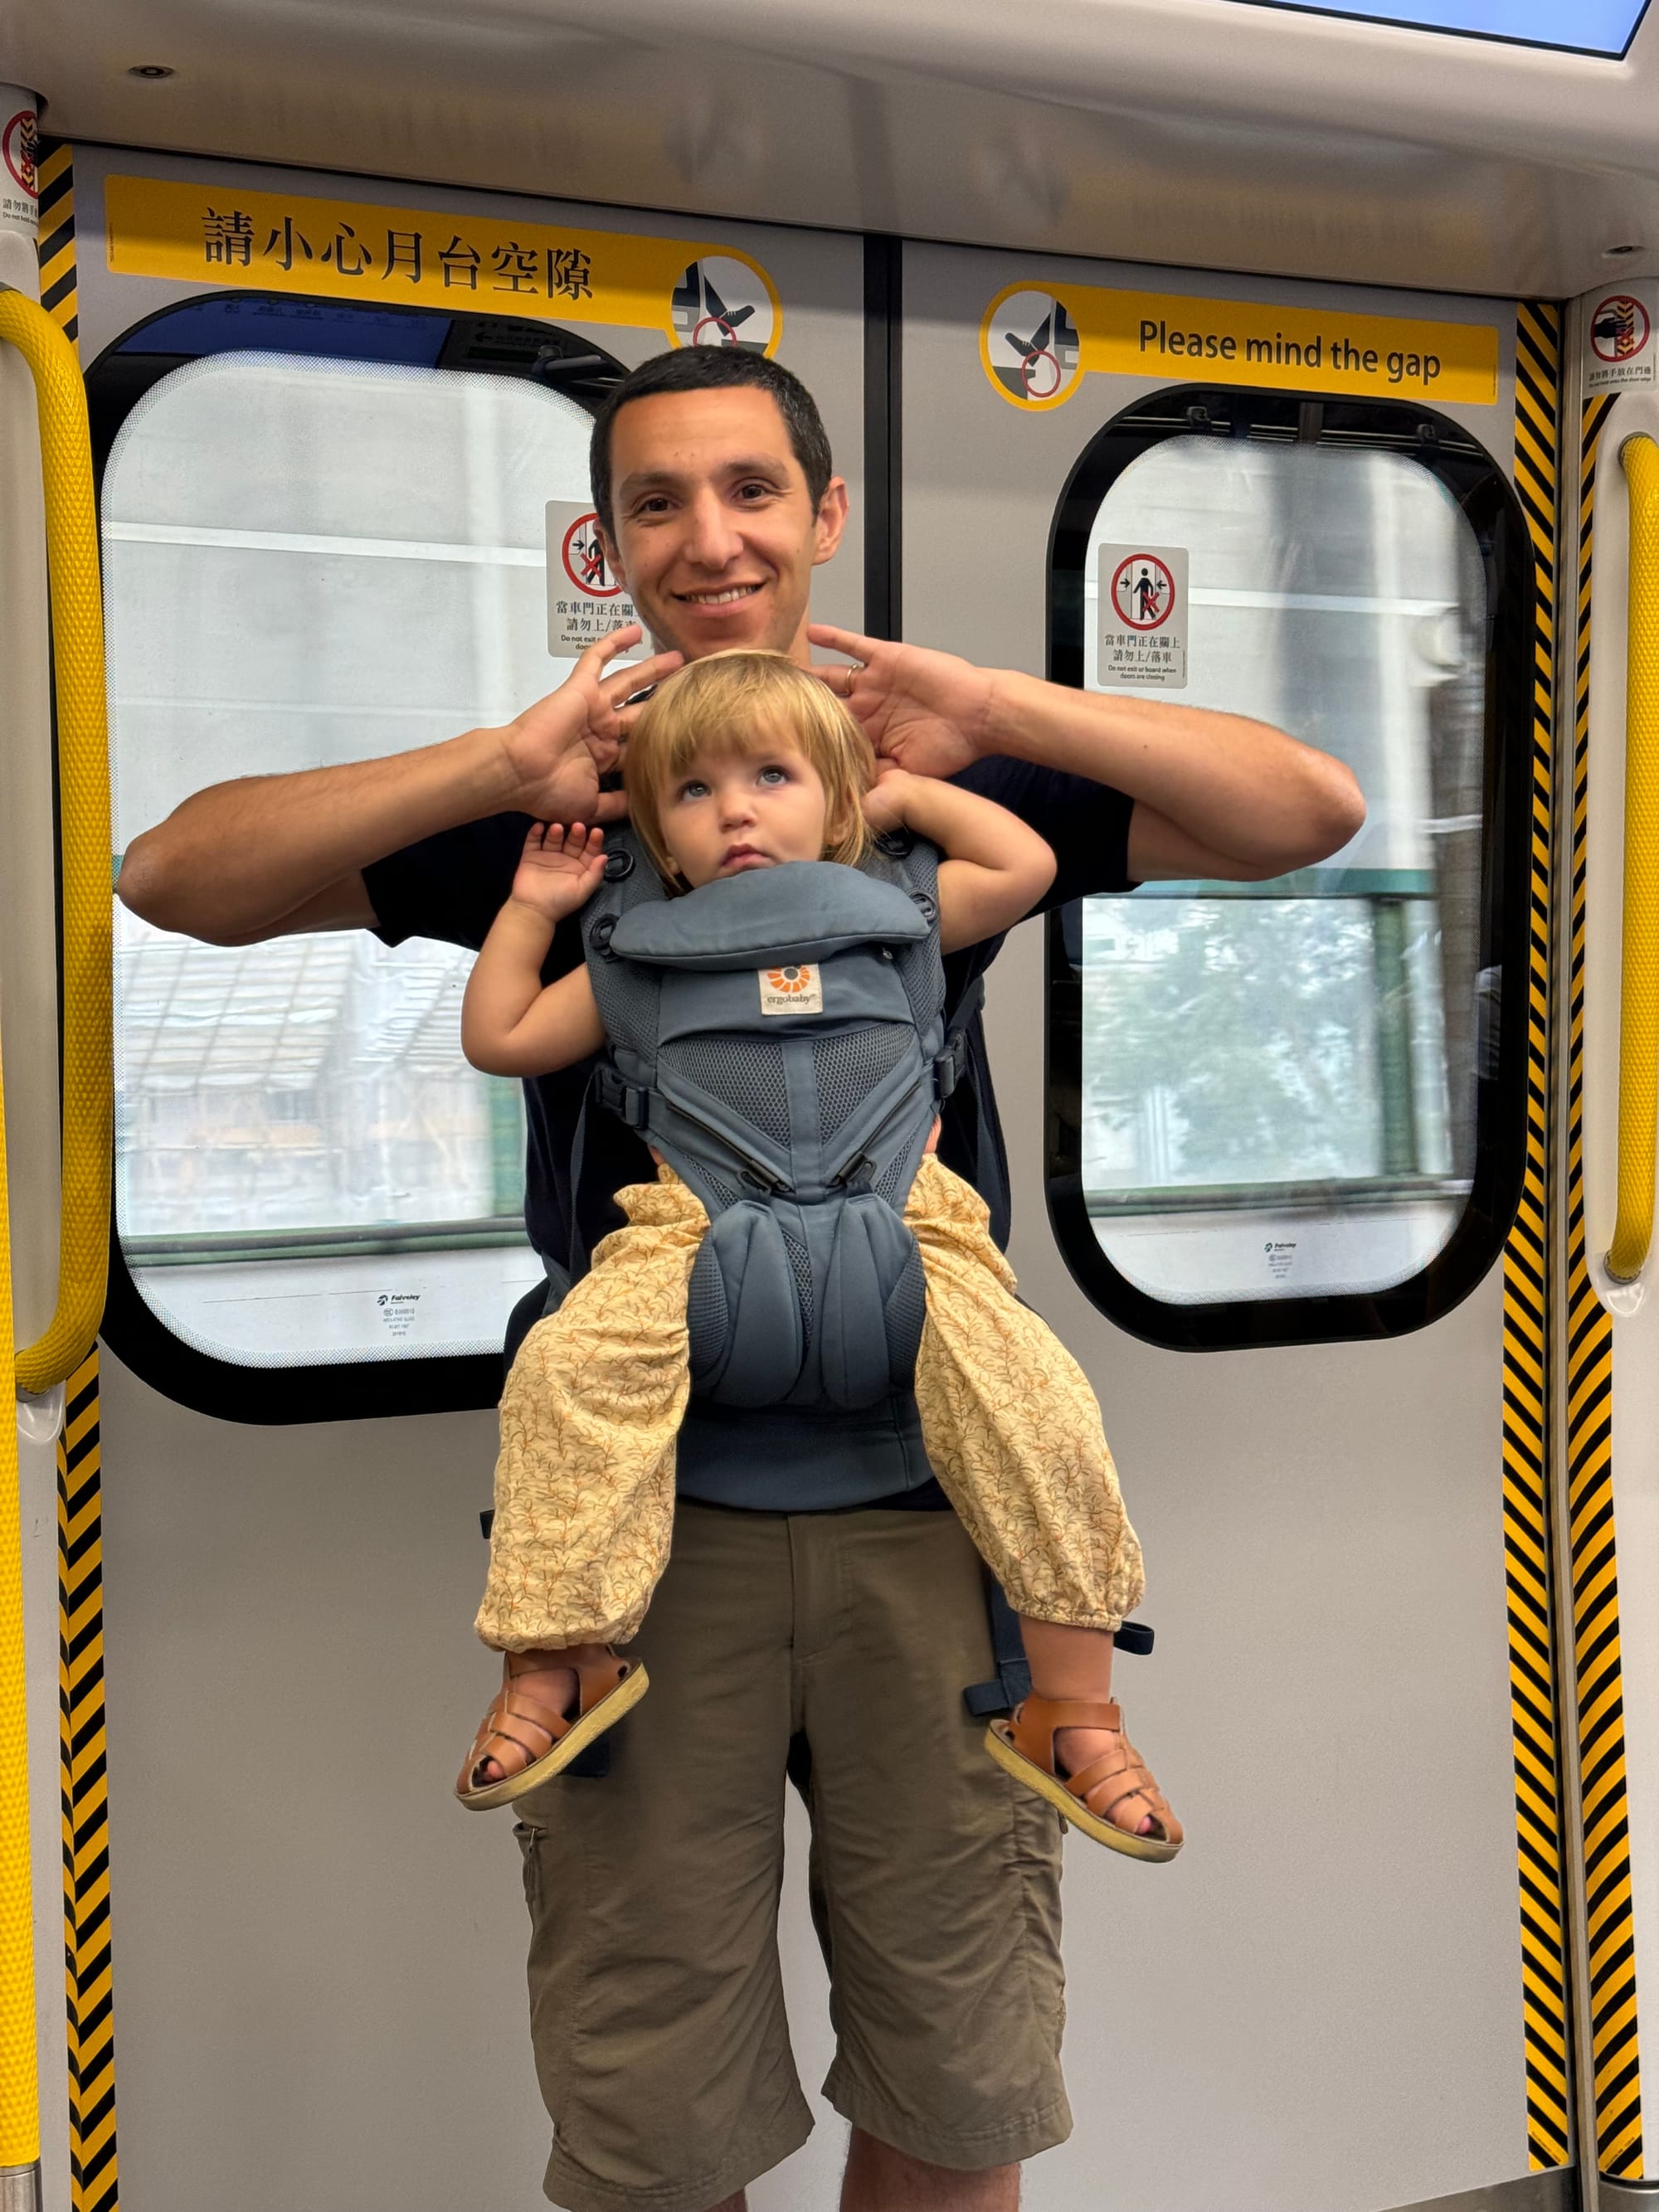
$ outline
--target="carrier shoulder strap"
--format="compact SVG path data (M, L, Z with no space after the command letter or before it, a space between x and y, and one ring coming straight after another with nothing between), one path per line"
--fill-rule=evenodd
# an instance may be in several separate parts
M633 830L625 824L607 830L605 866L600 885L580 913L579 921L589 979L608 1040L655 1049L657 983L649 973L601 958L623 915L637 904L666 901L666 892L655 867ZM570 1160L570 1246L567 1274L573 1283L586 1273L591 1255L587 1227L599 1208L613 1199L613 1192L588 1189L591 1117L601 1110L616 1113L638 1132L644 1128L644 1098L629 1099L605 1050L595 1062L577 1116Z

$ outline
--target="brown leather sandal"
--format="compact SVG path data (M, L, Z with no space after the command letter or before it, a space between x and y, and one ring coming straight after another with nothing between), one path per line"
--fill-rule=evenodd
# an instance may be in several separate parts
M1126 1735L1118 1703L1048 1700L1031 1695L1006 1720L993 1720L987 1729L986 1747L1004 1769L1039 1794L1088 1836L1122 1853L1153 1863L1167 1863L1180 1850L1185 1834L1151 1773ZM1065 1727L1117 1730L1121 1741L1115 1749L1072 1774L1063 1771L1055 1751L1055 1733ZM1137 1835L1107 1817L1136 1799L1141 1802L1138 1818L1152 1817L1154 1833Z
M508 1802L556 1775L641 1699L649 1685L644 1665L620 1658L606 1646L588 1645L551 1653L503 1654L503 1685L481 1723L455 1786L455 1796L468 1809L489 1809ZM558 1717L547 1706L514 1694L515 1680L526 1674L573 1668L578 1683L574 1707ZM478 1781L479 1769L489 1759L507 1769L510 1759L518 1763L495 1781Z

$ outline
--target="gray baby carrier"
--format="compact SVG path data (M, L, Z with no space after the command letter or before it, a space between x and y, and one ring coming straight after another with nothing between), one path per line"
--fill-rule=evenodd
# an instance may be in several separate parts
M862 866L805 861L744 872L671 899L642 848L625 832L612 835L604 881L581 915L588 973L610 1042L591 1093L663 1156L707 1208L712 1224L690 1273L688 1321L693 1388L731 1407L814 1403L863 1407L911 1385L926 1297L919 1252L902 1212L935 1117L963 1071L965 1025L980 1001L975 991L947 1028L937 902L938 850L901 832L884 836Z

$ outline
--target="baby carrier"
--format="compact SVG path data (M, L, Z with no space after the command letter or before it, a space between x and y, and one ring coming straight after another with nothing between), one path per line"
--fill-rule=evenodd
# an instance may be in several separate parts
M591 1093L659 1152L703 1203L712 1224L690 1277L688 1319L693 1389L726 1406L820 1403L862 1407L910 1386L926 1304L921 1258L902 1212L939 1107L960 1076L976 991L946 1026L937 899L938 850L902 831L884 836L862 866L805 861L744 872L671 899L642 848L626 832L612 834L603 883L581 915L587 970L610 1043Z
M609 833L605 878L580 916L588 973L608 1039L579 1123L573 1167L574 1212L580 1222L587 1114L607 1108L655 1148L702 1200L711 1219L688 1285L689 1358L694 1389L722 1403L744 1407L815 1402L861 1407L911 1387L926 1305L920 1254L902 1212L938 1111L965 1073L968 1030L983 1002L983 979L975 979L947 1024L937 901L938 848L901 830L879 836L863 864L794 863L739 873L672 900L644 850L626 830ZM1018 1624L1000 1588L987 1576L995 1675L963 1692L971 1713L1010 1711L1030 1689ZM1127 1621L1117 1636L1119 1650L1151 1650L1152 1630ZM609 1747L601 1743L571 1771L602 1774ZM586 1256L578 1237L570 1273L584 1273Z

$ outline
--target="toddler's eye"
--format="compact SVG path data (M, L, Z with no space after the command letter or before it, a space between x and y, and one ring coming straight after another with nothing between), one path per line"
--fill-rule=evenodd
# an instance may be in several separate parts
M709 787L700 779L690 779L679 787L677 796L683 800L696 800L707 796Z
M788 781L787 772L780 767L769 765L761 769L758 780L763 784L775 787Z

